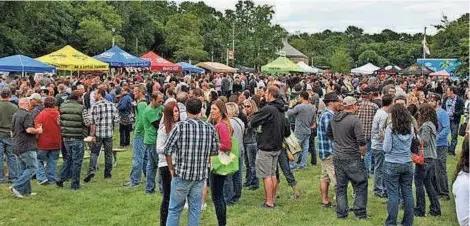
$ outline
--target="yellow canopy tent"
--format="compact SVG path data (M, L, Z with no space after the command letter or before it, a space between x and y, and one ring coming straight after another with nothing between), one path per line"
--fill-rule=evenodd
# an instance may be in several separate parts
M58 50L47 55L35 59L47 64L56 66L56 70L77 71L104 71L109 70L109 64L88 56L75 49L69 45L68 45Z

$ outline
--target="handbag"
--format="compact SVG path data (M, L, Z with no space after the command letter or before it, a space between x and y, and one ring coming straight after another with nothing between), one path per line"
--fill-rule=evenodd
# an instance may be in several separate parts
M423 152L424 146L424 141L420 141L418 137L417 138L416 129L412 140L411 153L412 151L411 156L413 163L420 166L424 164L424 150ZM413 148L416 148L416 152L413 152ZM412 147L414 146L412 145L417 145L417 147ZM414 142L418 142L416 143L414 144Z
M230 175L238 171L239 169L239 159L240 155L239 150L239 145L238 140L234 137L232 136L231 140L232 144L231 149L229 152L219 152L217 156L211 156L211 170L214 174L221 175Z
M295 136L294 133L291 132L289 136L285 138L284 137L283 144L284 148L286 149L288 158L291 162L295 160L295 155L300 152L301 152L301 147L299 143L299 142Z
M419 151L420 145L420 141L417 135L416 129L413 128L414 131L412 140L410 149L411 153L417 154Z
M460 124L459 131L459 136L465 136L467 127L468 123L467 125L468 122L467 121L465 122L461 125Z

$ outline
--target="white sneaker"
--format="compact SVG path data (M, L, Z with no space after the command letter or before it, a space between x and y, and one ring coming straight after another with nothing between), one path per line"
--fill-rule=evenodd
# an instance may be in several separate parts
M23 199L24 197L21 193L16 190L13 186L10 186L9 188L12 193L18 198Z
M184 209L188 209L189 207L187 201L184 206Z
M33 192L28 195L30 196L36 196L38 194Z
M46 185L44 184L48 183L48 179L42 181L38 181L38 184L41 185Z

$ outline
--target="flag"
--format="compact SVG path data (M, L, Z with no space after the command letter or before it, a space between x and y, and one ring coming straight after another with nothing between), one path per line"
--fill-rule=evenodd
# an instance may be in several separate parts
M428 45L427 47L426 36L426 26L424 29L424 35L422 43L423 46L424 56L427 54L428 55L430 55L430 51Z
M427 45L426 38L425 36L422 42L424 51L427 55L430 55L430 51L428 46Z

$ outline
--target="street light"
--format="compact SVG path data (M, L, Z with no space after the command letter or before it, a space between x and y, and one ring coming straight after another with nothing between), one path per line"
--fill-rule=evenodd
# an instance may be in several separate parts
M112 30L112 48L115 44L115 40L114 33L116 29L114 27L110 30Z

